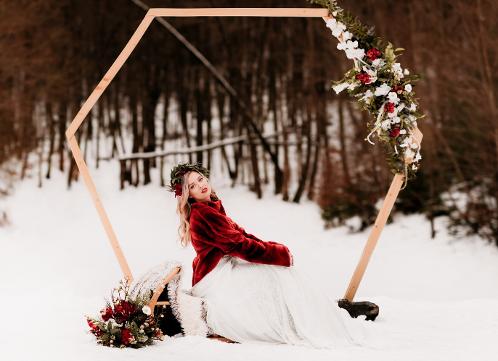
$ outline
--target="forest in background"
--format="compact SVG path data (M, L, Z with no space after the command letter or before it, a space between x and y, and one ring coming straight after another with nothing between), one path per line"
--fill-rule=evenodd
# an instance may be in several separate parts
M330 88L332 80L340 79L353 64L336 49L337 43L321 19L291 18L167 18L168 28L156 20L78 131L78 140L87 157L87 148L97 149L96 166L101 161L121 161L123 185L139 186L151 182L151 168L160 167L163 157L125 159L129 154L199 146L242 135L251 136L252 141L238 141L220 148L228 176L235 182L244 182L261 197L263 185L271 186L284 200L298 202L304 196L320 204L327 225L339 225L354 214L362 219L360 230L372 224L376 214L375 203L384 197L392 177L388 169L383 149L365 142L367 118L347 96L335 94ZM399 59L402 65L423 78L415 86L420 105L427 116L418 123L423 135L421 167L417 177L401 192L395 208L407 213L422 212L430 219L442 215L450 216L452 231L475 233L498 245L498 131L497 94L498 4L492 0L362 1L343 0L338 3L365 23L375 27L376 34L406 50ZM16 163L16 169L2 172L2 177L23 178L30 169L36 169L42 183L55 168L67 174L68 186L78 178L78 171L65 140L64 132L80 107L132 35L145 13L136 0L98 1L2 1L0 6L0 165ZM307 1L144 1L149 7L312 7ZM225 84L175 36L173 28L200 52L225 80ZM185 156L185 160L202 162L209 167L213 150L199 150ZM8 193L7 181L0 183L0 192ZM31 164L29 154L38 154L36 164ZM107 139L111 148L99 143ZM256 134L274 134L265 138Z

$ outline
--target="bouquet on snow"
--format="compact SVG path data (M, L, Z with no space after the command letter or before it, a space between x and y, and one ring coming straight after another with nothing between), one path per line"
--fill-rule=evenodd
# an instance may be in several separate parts
M129 286L127 280L121 280L118 287L113 289L111 298L111 302L106 301L106 307L101 310L99 317L95 318L86 316L88 325L92 334L97 338L97 343L107 346L124 348L127 347L138 348L152 344L154 340L164 340L164 335L156 323L148 305L149 298L139 295L133 298L130 297Z

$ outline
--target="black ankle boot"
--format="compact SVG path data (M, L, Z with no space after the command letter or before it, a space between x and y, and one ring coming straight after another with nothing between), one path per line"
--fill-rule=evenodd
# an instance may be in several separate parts
M360 315L365 315L367 320L374 321L377 316L378 316L379 312L379 307L375 304L371 302L366 301L356 302L352 302L346 299L341 299L337 302L339 307L347 310L351 317L356 318Z

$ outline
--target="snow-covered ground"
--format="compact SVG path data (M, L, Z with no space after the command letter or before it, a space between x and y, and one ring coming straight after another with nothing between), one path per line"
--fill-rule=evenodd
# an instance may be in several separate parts
M122 275L97 214L82 180L67 189L64 175L54 172L54 178L38 189L34 178L17 184L14 195L0 201L0 209L7 209L12 225L0 229L0 306L2 310L0 333L0 360L7 360L232 360L431 360L498 360L498 249L479 239L453 239L445 232L444 219L437 219L437 239L430 239L429 223L421 215L395 216L395 222L385 228L355 299L372 301L380 305L380 314L375 322L359 320L379 347L321 350L287 345L228 344L198 337L171 338L142 349L113 349L97 345L86 324L85 315L96 315ZM349 234L347 228L324 230L317 205L307 201L297 204L283 202L268 190L261 201L241 186L230 188L227 180L213 174L213 186L222 200L228 215L247 230L263 239L286 243L294 254L295 266L312 275L317 287L321 287L334 299L342 298L369 233ZM174 196L155 184L119 191L117 162L90 169L101 198L135 277L164 260L175 259L184 263L185 275L183 288L188 288L191 277L190 267L194 252L191 248L181 249L177 239L177 219Z

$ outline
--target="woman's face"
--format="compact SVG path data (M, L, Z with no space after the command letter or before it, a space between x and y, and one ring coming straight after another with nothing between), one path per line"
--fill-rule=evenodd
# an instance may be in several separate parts
M189 192L189 196L193 198L197 201L210 201L211 187L206 177L198 172L193 171L188 175L187 179Z

